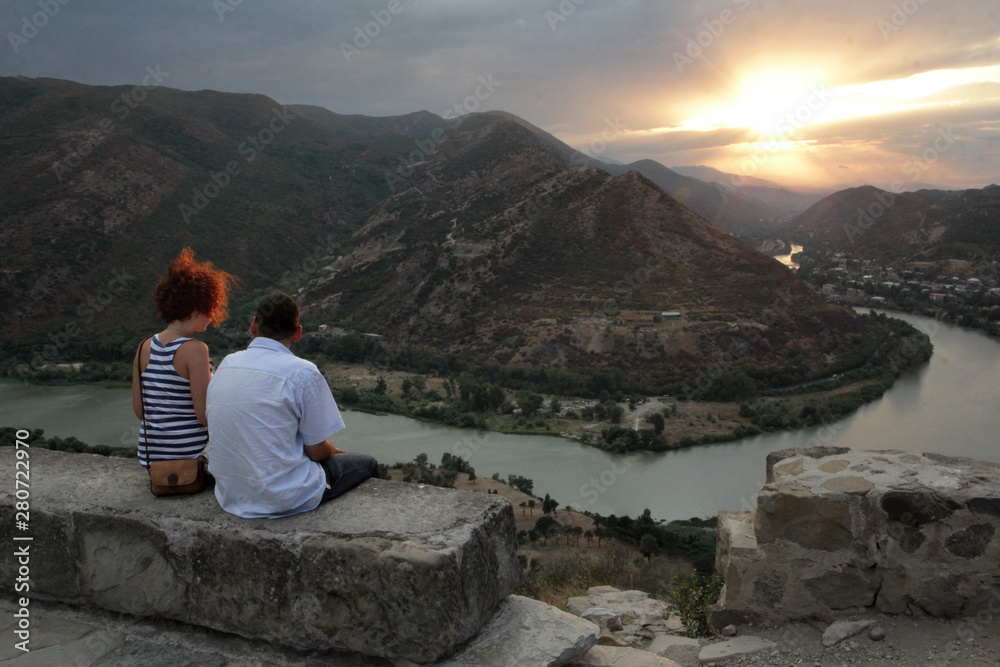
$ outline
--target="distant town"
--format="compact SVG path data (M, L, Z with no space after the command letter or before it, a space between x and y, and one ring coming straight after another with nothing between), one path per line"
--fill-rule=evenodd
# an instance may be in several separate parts
M793 268L803 280L830 302L851 306L869 306L933 316L962 326L981 329L994 336L1000 336L1000 265L997 261L975 261L950 259L934 261L900 261L889 263L855 257L843 252L804 252L793 254Z

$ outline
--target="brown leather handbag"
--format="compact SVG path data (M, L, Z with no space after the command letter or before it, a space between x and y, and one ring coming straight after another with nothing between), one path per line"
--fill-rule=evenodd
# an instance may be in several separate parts
M155 495L162 496L195 493L204 489L206 484L206 463L203 458L195 459L178 459L149 462L147 450L147 462L150 479L151 492Z
M140 401L143 426L143 442L151 491L155 496L165 496L196 493L201 491L205 488L208 476L207 469L207 462L203 456L196 459L175 459L156 461L150 461L147 441L144 403L144 392L141 369L138 369L141 349L145 342L143 341L137 350L136 359L140 388Z

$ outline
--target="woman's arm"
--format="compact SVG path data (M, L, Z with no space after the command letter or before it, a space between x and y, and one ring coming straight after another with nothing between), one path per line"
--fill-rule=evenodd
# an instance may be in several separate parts
M174 365L179 375L189 380L192 400L196 417L203 425L207 426L206 406L207 388L212 376L208 348L206 344L200 341L193 339L182 344L175 354Z
M137 418L141 420L143 419L141 390L139 377L141 372L140 365L142 353L142 349L145 344L145 340L137 349L133 363L132 386L132 404L133 410Z

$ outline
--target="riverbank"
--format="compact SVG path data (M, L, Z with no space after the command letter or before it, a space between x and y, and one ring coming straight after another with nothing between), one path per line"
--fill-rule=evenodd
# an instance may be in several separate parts
M703 445L729 442L768 433L830 424L881 397L902 376L921 367L930 359L934 348L927 334L898 319L874 316L884 334L865 349L844 356L844 370L827 376L796 378L794 383L759 389L753 379L743 370L715 368L700 373L676 396L625 396L620 392L598 398L541 393L525 389L514 391L467 373L443 378L396 370L378 370L363 364L326 363L321 367L339 402L356 410L403 415L423 421L511 434L557 436L616 453L639 451L663 452ZM708 396L727 400L705 400ZM703 397L694 401L689 394Z

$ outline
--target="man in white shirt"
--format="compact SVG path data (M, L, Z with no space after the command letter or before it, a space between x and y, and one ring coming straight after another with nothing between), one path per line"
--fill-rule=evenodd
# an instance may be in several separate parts
M289 348L302 337L298 306L290 296L278 292L260 301L249 331L254 338L246 350L227 355L215 373L208 387L207 409L210 449L209 470L215 478L215 495L223 510L244 518L283 517L315 509L322 502L335 498L377 473L377 462L372 456L346 453L332 445L328 436L346 427L325 379L313 363L295 356Z

